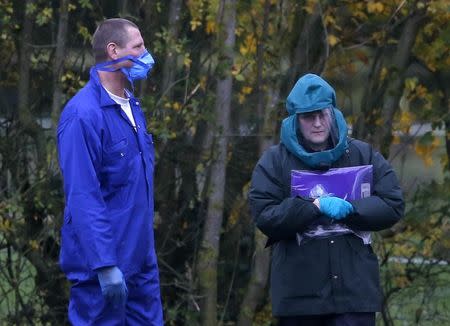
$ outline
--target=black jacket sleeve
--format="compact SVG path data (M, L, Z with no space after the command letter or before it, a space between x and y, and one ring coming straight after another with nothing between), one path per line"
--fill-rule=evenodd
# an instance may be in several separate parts
M370 153L370 162L373 166L373 189L371 197L355 200L351 202L355 209L355 213L344 220L346 224L354 230L377 231L388 228L395 224L404 215L404 201L397 177L391 166L384 158L381 154L375 151L368 145Z
M310 224L321 216L319 209L309 200L297 197L290 197L286 195L286 185L283 185L281 157L272 148L264 153L253 171L249 196L249 201L251 213L256 224L259 229L272 240L281 240L294 238L297 232L302 232Z

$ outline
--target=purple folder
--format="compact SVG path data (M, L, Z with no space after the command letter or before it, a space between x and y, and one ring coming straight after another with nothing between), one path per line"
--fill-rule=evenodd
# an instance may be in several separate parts
M347 200L351 200L369 197L372 191L373 165L358 166L339 168L333 168L326 171L318 171L296 170L291 170L291 196L300 196L310 198L317 198L321 196L335 196Z

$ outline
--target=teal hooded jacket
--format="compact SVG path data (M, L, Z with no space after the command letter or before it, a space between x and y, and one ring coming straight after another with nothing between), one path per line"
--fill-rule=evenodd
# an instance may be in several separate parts
M338 160L348 147L347 138L347 124L341 112L336 107L336 97L334 89L322 78L314 74L306 74L298 80L288 96L286 106L289 116L283 120L281 130L281 141L289 151L310 167L320 169L329 168L333 162ZM337 144L331 149L319 152L308 152L299 142L297 134L298 126L297 114L311 112L324 109L329 107L333 110L338 133L337 138Z

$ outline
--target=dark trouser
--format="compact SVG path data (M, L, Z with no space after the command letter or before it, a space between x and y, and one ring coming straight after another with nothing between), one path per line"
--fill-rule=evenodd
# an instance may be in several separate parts
M347 313L341 314L319 315L291 316L293 317L279 317L279 326L375 326L375 312L369 313Z

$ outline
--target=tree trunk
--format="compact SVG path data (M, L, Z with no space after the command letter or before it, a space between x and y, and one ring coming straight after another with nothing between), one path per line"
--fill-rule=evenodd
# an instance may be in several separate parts
M287 88L291 88L295 83L299 77L308 72L319 74L323 71L328 54L328 45L324 31L324 27L322 23L322 11L319 3L316 3L313 14L307 14L303 13L303 18L299 27L301 31L299 34L292 59L291 69L289 71Z
M122 17L125 17L128 13L128 1L126 0L118 0L117 5L117 6Z
M384 48L377 48L367 79L367 87L364 88L364 94L362 97L361 107L359 115L358 115L351 135L356 138L366 140L372 143L371 135L373 135L375 129L374 108L377 108L382 99L382 92L379 91L382 89L382 82L380 82L380 78L383 65L383 56Z
M256 309L264 297L269 272L270 256L270 251L265 249L265 244L267 239L259 230L255 230L254 239L255 244L254 263L252 266L249 284L246 290L244 298L240 308L240 313L238 319L238 326L252 326ZM264 90L265 79L263 75L264 57L264 49L267 36L270 10L270 0L265 0L264 5L264 16L261 36L258 41L257 50L257 84L256 88L257 100L257 123L256 133L263 136L258 137L258 156L261 156L267 145L265 142L266 139L272 139L272 133L268 133L269 137L265 137L264 131L266 131L265 126L268 116L270 116L270 110L265 110L267 95Z
M449 88L445 86L448 85L448 79L442 74L438 73L437 78L439 85L442 85L441 89L443 96L442 95L441 105L444 112L448 112L444 116L444 125L445 141L445 145L447 157L446 167L447 171L450 171L450 116L448 113L450 111Z
M381 152L385 157L389 157L389 150L392 140L392 127L394 115L399 110L399 102L403 92L403 86L405 78L404 73L409 64L413 46L422 23L427 15L422 11L413 14L413 15L408 18L403 29L398 43L396 52L393 59L391 68L393 72L386 88L384 100L382 108L382 121L380 131L376 134L380 136L375 139L374 147L380 148Z
M16 184L24 184L24 176L30 183L37 177L37 171L43 167L46 159L46 141L42 129L37 123L30 109L30 96L29 92L30 86L30 71L31 55L32 51L30 46L34 19L25 10L23 24L23 29L21 35L19 61L18 101L18 122L21 128L17 128L19 137L23 143L24 148L29 142L34 143L35 151L27 148L25 151L25 161L28 162L25 175L17 175ZM34 1L27 0L25 4L25 9ZM25 137L20 133L24 132Z
M175 76L176 70L176 60L177 58L175 48L174 46L177 41L179 37L180 24L181 22L180 18L180 14L182 2L181 0L171 0L170 5L168 21L168 37L169 35L168 43L166 49L168 50L165 57L164 62L162 73L162 82L161 91L169 100L172 96L172 90L168 88L172 88Z
M29 194L38 181L41 172L45 172L47 155L46 147L47 143L43 129L38 123L30 108L30 97L31 79L30 68L32 49L31 47L34 17L25 11L23 20L20 44L19 62L18 101L18 123L13 136L18 147L16 159L24 164L17 164L17 169L13 172L15 190L21 193L25 198L28 191ZM9 239L9 243L16 245L15 249L23 254L36 269L35 282L36 288L40 290L49 288L53 291L47 291L41 296L48 307L56 309L61 301L55 294L64 294L65 281L54 276L59 272L58 266L49 260L48 252L41 256L32 250L26 237ZM42 216L33 213L24 215L25 219L24 234L29 235L42 233ZM53 320L57 320L57 324L63 324L66 315L50 310L44 317ZM26 0L25 6L26 8L34 1ZM10 162L7 166L15 166ZM53 241L49 237L47 241Z
M31 52L30 46L33 27L33 19L25 10L21 36L19 65L18 98L18 115L19 121L26 125L32 120L29 105L30 74ZM25 8L28 8L33 1L27 0L25 4Z
M270 259L270 250L264 246L268 238L256 228L254 237L255 245L254 260L252 266L252 271L251 275L244 299L241 305L238 322L237 326L249 326L253 325L253 321L256 309L263 301L269 273Z
M209 200L199 256L197 268L199 288L202 299L201 309L202 325L207 326L213 326L217 324L217 265L219 253L220 238L223 216L225 181L226 174L227 152L232 90L232 78L231 74L234 56L236 13L236 0L221 0L221 8L223 8L223 16L219 16L219 27L217 41L219 52L219 60L217 70L217 85L215 109L216 113L215 129L218 130L213 144L216 155L211 168L211 176L209 186Z
M53 70L53 83L54 87L53 94L52 111L51 115L52 119L52 123L55 129L60 115L62 93L61 76L62 76L65 54L65 47L67 34L68 22L68 14L69 0L60 0L60 13L58 29L56 43L56 47Z
M409 64L413 46L422 23L427 15L422 11L418 11L410 15L403 24L399 41L394 53L390 52L387 46L376 50L371 70L368 77L368 87L366 87L361 106L361 111L356 123L353 133L355 137L364 139L372 143L375 148L379 149L385 157L389 157L389 149L392 139L392 124L394 116L399 108L399 101L403 92L403 86L405 78L404 74ZM389 62L389 75L382 80L381 73L385 62ZM376 121L381 118L382 124Z
M157 177L158 183L157 199L159 204L159 212L162 218L162 222L159 233L161 234L159 245L161 252L164 252L166 244L171 238L173 229L177 227L174 220L177 215L173 199L175 198L175 172L178 153L177 144L179 144L179 140L169 140L159 145L159 151L161 154L161 161L158 165ZM167 46L167 51L164 62L162 74L162 86L161 91L169 102L172 100L173 92L167 89L173 86L175 75L177 70L176 55L174 45L178 38L180 27L180 12L182 3L181 0L171 0L168 18L169 38ZM161 109L161 119L164 115L164 109Z

